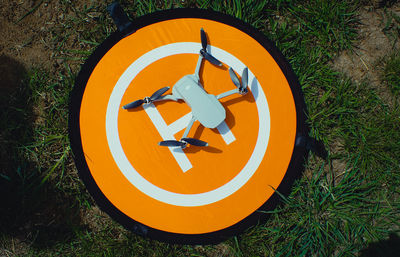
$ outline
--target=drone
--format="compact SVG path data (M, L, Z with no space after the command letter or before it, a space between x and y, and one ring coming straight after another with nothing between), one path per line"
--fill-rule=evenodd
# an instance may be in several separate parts
M205 31L201 27L200 34L202 47L199 52L199 56L194 74L189 74L184 76L173 85L172 94L164 95L171 87L165 87L158 90L149 97L137 100L123 106L122 109L132 109L140 106L144 104L146 105L157 101L170 100L177 101L182 100L188 104L192 111L192 117L180 140L167 140L159 142L159 146L177 147L186 148L187 145L200 146L208 146L208 143L198 139L187 137L195 121L199 121L201 125L207 128L215 128L221 124L226 118L226 112L224 107L219 101L219 99L235 94L245 95L248 91L248 67L244 68L242 73L241 82L231 66L229 69L229 74L232 81L236 88L217 95L209 94L205 91L203 86L200 82L199 73L204 59L216 66L222 67L222 63L207 51L207 37Z

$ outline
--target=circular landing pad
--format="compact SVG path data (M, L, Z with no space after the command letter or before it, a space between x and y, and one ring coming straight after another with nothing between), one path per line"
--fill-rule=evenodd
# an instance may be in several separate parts
M83 66L71 96L69 122L69 131L77 168L90 193L103 210L128 229L144 236L168 242L197 244L218 242L238 233L265 218L264 211L273 209L279 201L275 189L284 194L288 193L293 180L302 172L307 150L295 146L296 135L307 134L305 122L305 105L298 82L288 63L271 41L248 25L232 17L211 11L192 9L176 9L149 14L133 21L132 33L125 37L119 32L115 32L101 44ZM194 73L201 47L200 36L201 27L207 34L210 53L224 64L220 68L204 60L200 73L200 81L207 93L217 95L236 88L229 77L228 67L232 67L239 75L244 68L249 67L248 86L249 91L246 95L234 94L219 100L226 111L226 120L214 129L205 128L196 120L188 136L208 142L208 147L189 146L185 149L159 146L158 142L168 139L180 139L191 118L191 108L183 101L159 101L130 110L124 110L122 106L150 95L166 85L172 88L165 94L171 94L173 85L185 75Z

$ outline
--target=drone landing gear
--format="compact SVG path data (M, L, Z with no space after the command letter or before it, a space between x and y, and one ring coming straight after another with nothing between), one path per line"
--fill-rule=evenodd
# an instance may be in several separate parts
M186 148L187 144L193 145L196 146L208 146L208 143L198 139L192 138L188 138L187 136L189 132L192 127L194 122L196 119L193 117L192 117L182 137L179 141L177 140L167 140L159 142L159 145L162 146L177 147L181 147L182 149Z

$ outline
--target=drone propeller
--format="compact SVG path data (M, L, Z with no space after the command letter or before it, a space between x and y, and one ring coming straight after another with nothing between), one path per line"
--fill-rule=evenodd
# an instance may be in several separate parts
M145 103L147 104L159 99L165 92L169 90L169 87L165 87L158 90L149 97L145 97L144 99L140 99L123 106L122 108L125 109L130 109L135 108Z
M232 68L230 66L229 71L229 73L232 81L239 90L240 93L243 94L247 93L248 77L248 69L247 67L243 69L241 83L238 77Z
M187 144L193 145L196 146L208 146L208 143L205 142L201 140L192 138L183 138L179 141L175 140L167 140L159 142L159 145L162 146L179 146L183 148L185 148Z
M248 68L246 67L243 69L241 81L242 82L241 84L242 90L247 90L248 82Z
M209 53L207 51L207 45L208 45L207 41L207 37L202 27L200 31L201 33L201 40L202 48L200 51L201 55L207 60L213 64L218 66L222 66L222 64L219 60L214 57Z

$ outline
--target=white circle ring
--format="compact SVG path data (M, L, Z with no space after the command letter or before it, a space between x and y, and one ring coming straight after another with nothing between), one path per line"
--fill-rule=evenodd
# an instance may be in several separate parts
M195 194L183 194L171 192L160 188L154 185L142 177L131 164L127 158L120 143L118 128L118 114L121 101L126 90L133 79L139 74L141 70L157 60L173 55L180 54L198 54L201 44L193 42L180 42L161 46L146 53L136 60L126 69L117 82L113 89L108 103L106 115L106 133L110 151L119 169L132 185L148 196L164 203L172 205L190 207L200 206L214 203L223 199L234 193L247 183L256 171L262 161L266 151L269 139L270 131L270 115L267 100L262 88L256 79L253 73L249 70L248 79L252 82L250 88L255 98L255 102L257 107L259 120L259 128L257 141L253 152L250 158L242 170L230 181L218 188L207 192ZM240 60L229 53L217 47L210 46L210 50L215 57L230 66L235 70L240 71L246 67Z

